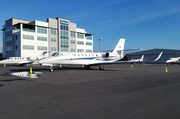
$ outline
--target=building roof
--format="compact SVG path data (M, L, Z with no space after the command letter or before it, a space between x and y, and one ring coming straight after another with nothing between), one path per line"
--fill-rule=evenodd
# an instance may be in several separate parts
M173 53L178 54L176 53L180 54L180 50L174 49L166 49L154 48L156 49L144 50L140 51L131 53L128 53L128 55L136 55L134 54L138 55L147 54L152 54L159 53L163 51L164 52Z

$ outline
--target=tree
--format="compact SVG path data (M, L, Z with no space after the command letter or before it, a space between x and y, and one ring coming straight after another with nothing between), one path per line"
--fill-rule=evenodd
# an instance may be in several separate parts
M1 52L0 54L0 60L4 59L3 58L3 54Z

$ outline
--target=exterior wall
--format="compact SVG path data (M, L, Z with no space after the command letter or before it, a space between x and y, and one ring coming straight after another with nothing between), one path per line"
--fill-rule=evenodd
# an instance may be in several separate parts
M87 33L85 29L83 29L77 28L76 24L71 22L67 19L61 18L52 19L54 18L48 18L46 22L36 20L32 21L13 18L12 18L7 20L6 20L2 30L3 32L3 58L13 57L17 56L24 57L35 57L41 53L43 51L36 48L39 46L43 46L47 47L47 51L51 51L50 55L55 52L57 51L61 51L64 44L60 43L64 43L62 35L63 33L63 29L61 29L61 23L68 24L68 29L64 32L68 33L68 35L65 39L67 43L65 47L68 50L65 52L71 52L71 49L75 49L76 53L78 48L80 49L84 49L84 52L86 52L86 49L93 51L93 45L89 46L90 45L86 45L86 42L93 42L93 36L92 39L87 39L86 36ZM39 26L40 27L47 28L47 34L42 33L38 33L37 31ZM34 46L34 50L24 49L23 50L23 45L30 45ZM47 37L47 41L41 41L37 40L38 35L39 36L43 37ZM23 35L34 36L34 39L25 39L24 40ZM83 39L79 38L77 38L77 33L81 33L85 35ZM85 45L79 45L78 46L77 41L83 41ZM76 37L71 37L71 31L76 33ZM51 33L52 29L56 31L56 33L55 34ZM74 44L71 43L71 40L75 40L76 43ZM11 40L6 41L8 37L12 37ZM11 49L7 51L7 48ZM52 40L50 39L55 38ZM54 49L53 50L53 51L50 50Z
M48 32L49 32L48 42L49 46L48 45L49 49L48 50L52 52L49 53L49 55L50 55L54 53L55 52L59 51L58 46L58 42L57 44L58 40L58 36L57 23L57 19L48 18L47 21L49 24ZM56 35L52 34L51 33L51 29L55 29L56 31ZM51 47L55 47L56 49L56 51L52 51L51 50ZM52 38L56 39L56 42L52 42L51 40Z
M27 24L31 21L27 20L24 20L20 19L11 18L12 22L12 25L14 25L18 23L22 23Z
M38 51L37 46L43 46L47 47L48 50L48 41L38 41L37 38L39 36L43 37L47 37L48 40L48 32L47 34L37 33L37 26L34 28L36 28L35 30L36 32L34 33L25 31L21 31L21 50L22 48L23 52L21 52L21 57L27 57L27 53L28 55L28 57L34 57L38 55L42 52L43 52L43 50L39 50ZM25 50L23 49L23 45L30 45L34 46L34 50ZM30 35L34 36L34 40L29 40L23 39L23 35Z
M84 35L84 39L78 38L77 36L77 42L80 41L84 42L84 45L81 45L77 44L77 49L83 49L85 53L86 51L87 50L92 50L93 51L91 47L93 47L93 41L94 40L87 39L85 35L86 34L88 33L84 30L86 29L82 29L78 28L76 30L77 33L83 33ZM86 42L91 42L92 44L91 46L87 45L86 46Z
M77 49L76 44L77 42L74 44L71 43L71 40L75 40L76 42L77 33L76 35L75 33L75 37L71 37L71 32L75 32L76 33L76 24L74 23L70 23L69 26L69 32L70 30L69 37L69 47L70 47L69 51L71 51L71 47L73 49ZM77 53L77 50L76 51Z
M5 32L5 36L4 43L2 44L6 45L2 47L5 47L5 56L3 53L3 58L6 57L14 56L15 55L14 50L14 46L11 44L14 44L14 41L12 40L14 37L12 33L12 23L12 19L8 19L10 20L5 21L5 30L4 28ZM11 47L11 50L8 50L7 52L7 48L10 47ZM10 38L11 36L11 40L7 41L7 38ZM11 30L7 30L10 29L11 29Z

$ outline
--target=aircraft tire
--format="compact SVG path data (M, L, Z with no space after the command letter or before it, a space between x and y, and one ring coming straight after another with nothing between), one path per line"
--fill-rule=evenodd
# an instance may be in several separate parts
M104 70L104 66L100 65L99 66L99 70Z
M54 72L54 70L53 69L49 69L50 72Z

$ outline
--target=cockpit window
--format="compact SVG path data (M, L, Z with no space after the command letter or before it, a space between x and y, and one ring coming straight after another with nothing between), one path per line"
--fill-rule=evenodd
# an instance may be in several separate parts
M60 54L57 52L51 55L52 56L56 57Z

